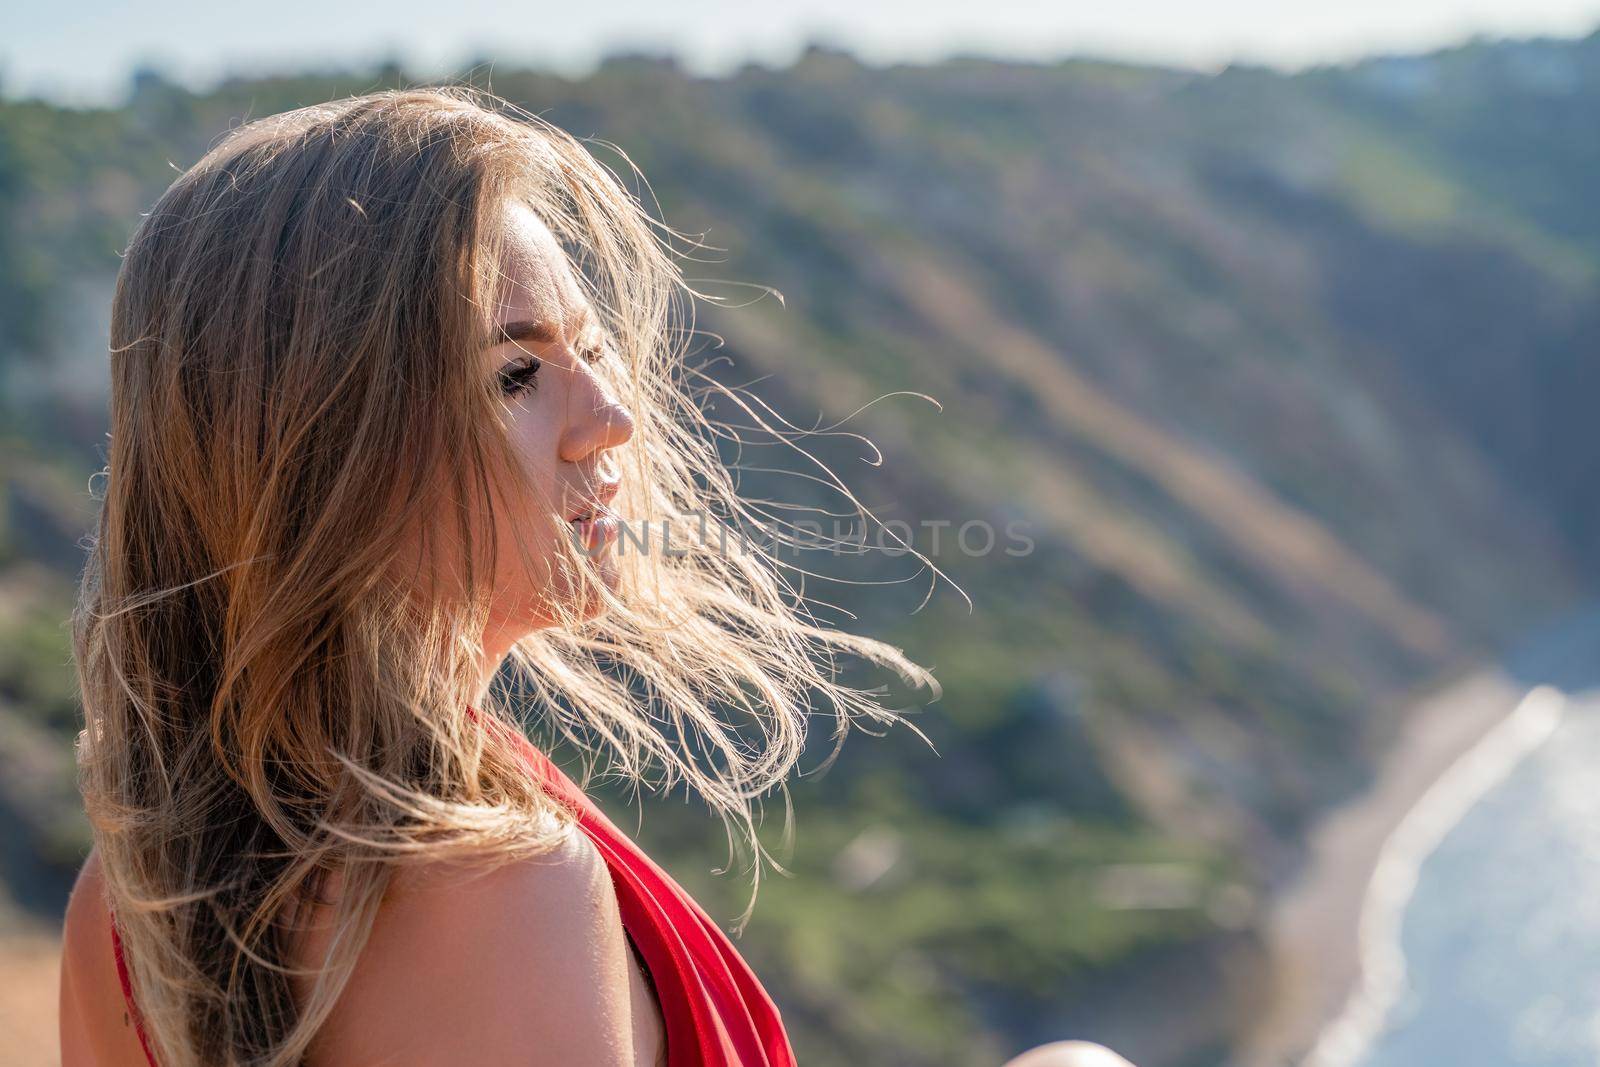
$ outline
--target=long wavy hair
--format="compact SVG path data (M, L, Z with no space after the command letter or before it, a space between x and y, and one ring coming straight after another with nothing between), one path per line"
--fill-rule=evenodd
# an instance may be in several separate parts
M784 441L794 439L745 394L719 385L686 360L694 295L678 269L677 232L658 222L612 171L565 131L480 89L454 86L378 92L264 118L232 130L162 195L131 237L116 284L111 333L110 441L101 510L72 623L86 724L79 740L80 783L145 1025L163 1067L296 1064L347 982L395 865L451 855L502 861L550 848L562 817L521 765L510 736L529 708L634 780L691 784L761 862L754 810L801 756L809 714L830 710L840 739L851 723L900 721L879 692L845 682L841 655L886 666L909 685L937 695L934 679L895 648L818 623L769 542L688 537L669 552L623 554L614 591L571 545L561 555L607 610L579 612L516 643L509 657L517 684L476 697L495 557L493 510L518 466L479 356L491 342L504 203L520 197L557 236L614 349L600 371L634 416L636 433L624 447L622 515L683 524L773 525L740 496L720 455L706 397L727 398ZM332 946L299 1004L291 986L295 924L336 871ZM429 565L396 569L411 529L423 531Z

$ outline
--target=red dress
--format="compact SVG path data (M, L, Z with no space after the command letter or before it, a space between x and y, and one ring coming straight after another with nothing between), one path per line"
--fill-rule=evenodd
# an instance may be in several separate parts
M728 938L686 891L605 816L589 797L539 749L518 733L514 739L531 771L558 802L570 810L605 859L611 873L624 926L648 968L663 1014L668 1067L795 1067L795 1058L775 1004ZM134 1002L122 945L113 916L112 935L117 968L125 999L151 1067L158 1067Z

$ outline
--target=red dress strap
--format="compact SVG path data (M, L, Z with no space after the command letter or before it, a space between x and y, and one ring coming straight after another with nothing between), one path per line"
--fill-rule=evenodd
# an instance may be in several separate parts
M793 1067L795 1059L777 1007L726 935L682 887L634 844L556 764L518 733L524 756L548 791L571 811L610 867L623 924L650 968L667 1030L667 1064L671 1067Z
M147 1062L152 1067L157 1067L156 1060L150 1045L141 1014L134 1000L130 976L128 971L122 939L113 913L110 921L114 959L126 1007Z
M612 876L624 928L646 963L662 1010L668 1067L795 1067L795 1057L775 1004L727 937L690 895L611 821L577 785L519 731L509 738L535 779L570 812L604 858ZM134 998L114 914L111 922L114 953L125 1000L150 1067L157 1067Z
M593 801L538 748L519 734L514 738L537 779L569 810L605 858L612 874L624 927L636 943L652 975L665 1022L668 1067L794 1067L795 1057L775 1004L726 935L683 888L606 817Z

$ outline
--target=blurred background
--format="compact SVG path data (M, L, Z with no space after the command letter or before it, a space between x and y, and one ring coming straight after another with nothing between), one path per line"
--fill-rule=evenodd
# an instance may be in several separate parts
M1592 1064L1600 1059L1599 721L1600 547L1600 5L1581 3L1128 4L1094 14L1020 4L597 5L586 11L469 2L346 10L291 1L248 16L223 4L37 5L2 16L0 63L0 1063L56 1063L57 924L88 840L73 781L72 740L81 725L65 629L105 448L108 307L119 254L142 211L228 127L280 110L379 88L466 77L565 127L620 169L619 147L643 170L665 221L716 246L687 272L727 305L702 304L696 325L721 339L727 370L804 426L833 423L887 392L922 391L944 407L892 396L849 420L886 454L877 468L847 439L821 441L824 458L973 598L924 582L819 591L940 675L945 693L906 729L852 737L828 772L796 781L792 877L767 875L741 946L776 997L804 1064L994 1065L1031 1044L1070 1036L1107 1042L1143 1067ZM744 908L749 879L712 873L727 857L720 826L680 798L628 809L618 794L605 805L724 922ZM954 536L968 522L1002 531L993 547ZM909 577L903 558L865 576Z

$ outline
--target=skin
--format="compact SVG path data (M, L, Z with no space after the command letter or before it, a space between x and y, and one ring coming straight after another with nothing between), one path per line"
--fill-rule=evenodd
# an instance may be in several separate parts
M92 850L71 892L65 918L60 986L60 1033L62 1067L144 1067L147 1063L132 1026L127 1020L116 970L99 858Z
M1006 1062L1002 1067L1134 1067L1127 1060L1101 1045L1090 1042L1072 1040L1054 1042L1033 1048Z
M608 867L584 833L573 830L548 854L486 870L445 861L398 868L352 977L306 1059L310 1067L371 1063L408 1067L451 1067L463 1063L648 1067L663 1061L664 1029L657 1004L623 928ZM498 385L508 364L540 361L533 388L506 397L503 419L516 456L536 492L531 500L506 490L495 503L499 544L511 547L518 532L526 536L534 565L530 569L515 550L500 551L495 574L496 603L483 642L480 697L516 640L551 624L557 598L590 615L600 602L550 562L558 537L572 536L566 520L615 490L618 468L611 450L626 444L634 431L632 416L605 388L599 366L584 355L595 335L578 330L587 303L555 238L533 212L520 204L506 207L507 247L500 266L506 282L495 312L498 323L545 322L547 338L500 342L479 355L486 379ZM64 1067L141 1067L146 1061L125 1011L115 967L99 857L91 852L74 887L66 916L61 984L61 1036ZM331 931L321 910L310 914L294 962L311 966L325 951ZM604 552L594 560L599 581L615 581Z
M485 374L518 373L532 358L539 367L528 388L506 398L505 426L534 492L532 496L497 495L495 525L498 553L494 583L498 599L483 641L482 684L484 690L515 641L557 621L556 603L588 616L602 610L599 596L586 596L579 582L555 563L559 539L573 537L566 519L613 495L620 485L620 470L613 451L630 440L635 429L631 414L605 387L602 361L617 358L604 349L596 320L557 241L533 211L518 202L506 207L507 245L500 268L507 281L496 312L502 328L522 323L551 323L561 331L555 341L540 341L535 332L522 332L521 339L494 345L484 355ZM600 551L590 562L602 582L615 584L614 554ZM528 568L514 548L519 533L528 543L533 566Z

